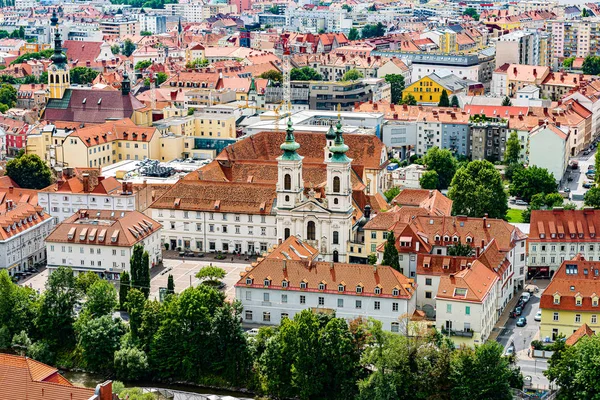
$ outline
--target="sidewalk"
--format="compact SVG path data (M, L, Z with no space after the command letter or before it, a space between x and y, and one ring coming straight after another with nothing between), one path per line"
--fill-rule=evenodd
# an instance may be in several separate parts
M508 302L503 312L498 319L488 338L488 340L496 341L499 336L503 330L510 317L509 316L510 312L514 309L521 295L525 291L520 291L514 295L512 299Z

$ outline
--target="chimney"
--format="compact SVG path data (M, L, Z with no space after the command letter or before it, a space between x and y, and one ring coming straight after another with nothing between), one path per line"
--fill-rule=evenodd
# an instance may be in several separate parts
M13 186L9 186L9 193L12 194L14 189L14 187Z
M377 264L373 265L373 271L375 275L377 272L377 265L375 265Z
M485 213L483 219L483 225L484 229L487 228L487 219L488 215L489 214Z
M13 207L13 201L9 199L10 200L6 200L6 207L7 211L11 210Z
M433 190L429 190L429 198L432 198L433 196Z
M88 193L90 192L89 181L89 175L88 173L84 173L82 176L83 182L83 189L84 193Z
M517 67L514 67L513 70L513 72L516 76L517 72Z
M127 184L126 182L122 182L122 193L125 194L127 193Z
M535 67L533 70L533 75L536 76L537 76L537 71Z
M333 270L334 268L334 263L332 260L330 263L330 270Z
M368 220L370 219L371 213L371 206L367 204L364 208L364 217Z
M113 396L112 391L112 381L105 381L104 383L100 384L97 385L96 389L96 393L99 393L99 400L112 400Z
M282 265L282 269L285 271L287 267L286 263L287 261L288 260L284 259Z
M450 280L453 285L455 282L455 274L453 273L449 275Z
M471 269L472 265L472 263L467 263L467 269Z

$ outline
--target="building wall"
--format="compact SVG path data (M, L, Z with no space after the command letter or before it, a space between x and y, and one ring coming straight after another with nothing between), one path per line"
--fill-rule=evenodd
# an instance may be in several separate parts
M573 311L549 309L542 309L542 318L540 328L540 341L548 337L553 340L558 335L563 335L567 338L575 332L584 323L588 324L591 329L597 333L600 332L600 309L597 311ZM555 312L557 315L558 321L554 320Z
M588 260L600 260L600 241L592 242L579 242L575 239L571 242L567 241L563 242L541 242L531 238L528 242L528 262L529 272L530 276L532 267L549 267L552 275L565 259L571 260L579 253Z
M531 136L529 140L529 165L534 165L539 167L548 169L549 172L553 174L557 182L561 181L569 162L569 153L567 147L567 141L559 137L553 132L548 129L544 129ZM552 157L548 157L551 153Z
M293 318L295 314L305 309L310 309L326 311L335 311L335 316L350 321L359 317L373 318L382 322L382 328L387 331L402 332L402 324L398 318L414 312L415 295L410 300L404 299L330 293L307 291L292 291L268 289L249 288L239 285L235 288L237 300L241 301L244 309L242 317L244 323L266 325L279 325L283 317ZM268 313L269 320L265 320L265 313ZM301 303L301 296L304 296L304 303ZM322 306L318 301L322 298ZM394 304L398 304L395 312Z
M480 65L466 66L461 66L445 65L413 63L412 66L412 82L415 82L433 73L439 73L447 71L461 78L466 78L475 81L480 81L479 74Z
M135 194L127 195L106 195L90 193L67 193L45 192L40 191L38 194L38 204L59 223L63 221L81 209L106 210L124 211L135 210Z
M46 255L44 241L54 226L54 221L51 217L46 220L38 223L26 231L17 234L6 240L0 240L0 269L7 269L10 275L14 275L17 272L24 271L26 268L33 267L34 263L41 262L46 259Z

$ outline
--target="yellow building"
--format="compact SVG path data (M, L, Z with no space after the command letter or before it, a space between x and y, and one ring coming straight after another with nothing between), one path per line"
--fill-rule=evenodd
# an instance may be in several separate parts
M19 50L19 54L21 55L40 52L51 48L50 44L29 43L25 43Z
M560 334L568 338L585 323L595 332L600 332L600 307L599 303L600 295L600 281L598 277L600 273L600 261L586 261L583 256L579 256L572 260L564 261L554 275L552 280L541 296L540 307L542 314L540 333L541 338L548 338L555 340Z
M228 139L236 139L236 119L234 115L224 114L217 114L196 112L192 115L183 117L177 117L167 118L156 123L155 126L162 135L171 134L192 137L223 138Z
M449 97L458 92L462 91L463 87L458 84L454 75L450 75L443 78L440 77L434 73L424 77L408 86L403 92L403 99L407 99L410 94L416 99L417 103L430 104L438 104L440 100L443 90L446 90Z

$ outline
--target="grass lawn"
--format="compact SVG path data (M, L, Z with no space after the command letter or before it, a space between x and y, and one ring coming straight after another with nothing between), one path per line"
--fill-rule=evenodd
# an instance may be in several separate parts
M508 209L507 215L508 221L508 222L517 223L521 223L523 222L522 217L522 211L524 210L514 209Z

